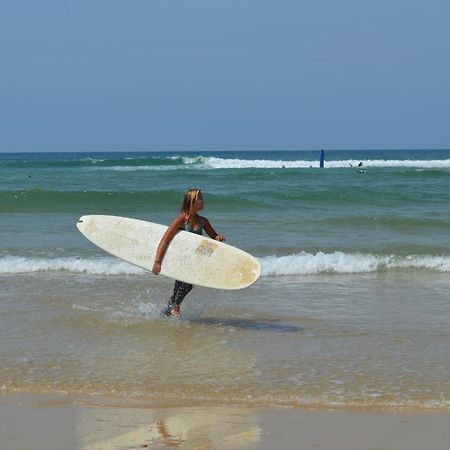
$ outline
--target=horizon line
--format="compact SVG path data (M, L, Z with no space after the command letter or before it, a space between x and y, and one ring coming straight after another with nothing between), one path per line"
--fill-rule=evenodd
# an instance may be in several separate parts
M324 150L327 151L449 151L450 148L441 147L427 148L420 147L414 148L387 148L322 148L300 149L207 149L191 150L187 149L169 150L116 150L99 149L95 150L52 150L38 151L28 150L8 151L0 150L0 154L34 154L57 153L182 153L219 152L311 152Z

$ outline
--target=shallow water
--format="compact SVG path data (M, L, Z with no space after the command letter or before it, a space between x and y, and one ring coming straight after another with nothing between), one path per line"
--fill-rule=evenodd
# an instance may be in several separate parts
M267 405L315 406L419 407L448 408L449 374L448 345L450 337L450 308L443 295L450 288L448 280L418 273L412 287L409 273L306 276L300 282L294 277L266 277L251 289L237 293L196 288L184 305L182 321L159 318L172 284L165 280L150 281L147 275L108 277L57 273L47 277L16 275L2 277L1 303L4 313L1 320L2 362L0 373L4 390L20 390L37 393L56 392L96 394L133 400L166 401L184 404L203 402Z

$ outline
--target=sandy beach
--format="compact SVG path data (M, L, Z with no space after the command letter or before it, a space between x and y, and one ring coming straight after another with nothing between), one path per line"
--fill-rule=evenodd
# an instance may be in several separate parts
M54 398L13 397L5 396L0 399L0 449L5 450L120 450L146 448L157 449L222 449L233 450L256 449L270 450L274 449L375 450L447 450L450 439L449 413L365 411L314 411L286 408L257 409L248 407L224 406L157 408L136 408L104 406L89 406L63 402Z

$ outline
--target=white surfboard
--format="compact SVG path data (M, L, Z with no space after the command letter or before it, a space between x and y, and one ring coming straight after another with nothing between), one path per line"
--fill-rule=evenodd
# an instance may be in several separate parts
M251 255L235 247L214 240L207 237L179 230L169 245L163 260L160 274L175 279L188 283L212 288L233 290L248 287L259 278L261 270L259 262ZM128 262L147 270L152 269L158 245L168 226L130 218L101 215L87 215L80 218L77 224L79 231L88 239L103 250Z

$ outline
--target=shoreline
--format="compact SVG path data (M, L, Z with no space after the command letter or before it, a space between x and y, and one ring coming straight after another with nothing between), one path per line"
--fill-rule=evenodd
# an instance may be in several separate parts
M450 412L434 411L408 411L316 410L285 407L261 407L222 405L192 406L139 406L88 404L57 395L51 396L4 395L0 395L0 449L6 450L113 450L141 448L164 449L174 448L243 450L248 449L272 450L276 448L284 450L296 449L357 450L369 449L378 450L446 450L450 437L449 419Z
M402 406L398 405L357 404L327 403L306 403L302 404L270 403L254 401L245 402L232 400L226 401L215 399L182 399L178 400L165 398L150 399L128 398L109 396L101 394L67 394L63 392L41 393L24 391L20 392L0 390L0 404L18 405L42 407L51 406L77 406L91 408L101 408L152 409L187 408L191 407L198 408L214 408L218 407L241 408L264 410L291 410L305 412L384 413L417 414L450 414L450 407L447 402L446 406L421 406L406 404Z

